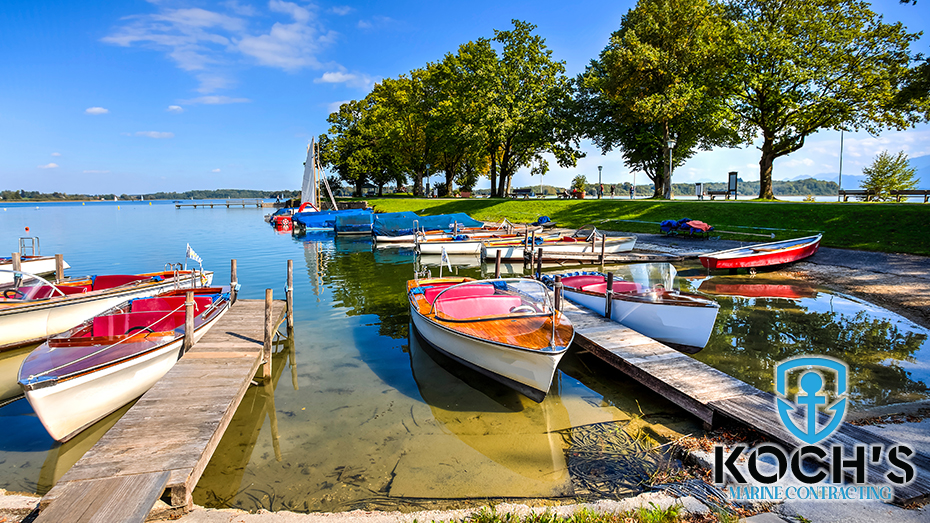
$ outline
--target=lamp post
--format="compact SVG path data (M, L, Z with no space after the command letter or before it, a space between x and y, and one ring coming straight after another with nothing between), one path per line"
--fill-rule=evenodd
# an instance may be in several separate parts
M425 174L427 179L426 188L426 192L425 197L429 198L431 194L430 185L431 177L430 168L430 164L426 162L425 167Z
M841 130L841 147L839 159L839 168L838 191L838 203L841 199L840 191L842 191L842 172L843 150L843 130Z
M672 152L677 142L673 139L669 138L667 143L669 154L668 177L665 198L669 200L672 199L672 173L673 169L672 162Z
M635 199L635 173L636 171L634 169L633 174L633 184L631 188L631 200L634 199Z
M602 193L602 175L601 177L602 171L602 166L598 166L599 176L599 181L597 190L598 198L599 199L601 199Z

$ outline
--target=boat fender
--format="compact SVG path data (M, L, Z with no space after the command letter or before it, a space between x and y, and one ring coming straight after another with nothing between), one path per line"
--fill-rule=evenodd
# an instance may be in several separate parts
M415 287L409 292L412 294L421 294L425 295L425 288L423 287L417 286L419 287Z
M495 281L491 283L496 289L501 290L507 290L508 288L507 282L501 281Z
M160 276L154 276L150 279L154 282L159 282L163 281L163 278Z

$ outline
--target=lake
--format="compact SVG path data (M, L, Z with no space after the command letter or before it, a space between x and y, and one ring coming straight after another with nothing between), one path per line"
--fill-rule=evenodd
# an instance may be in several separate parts
M0 236L8 253L17 249L19 236L39 236L43 254L63 253L73 275L146 272L183 260L188 242L215 274L214 283L228 283L230 259L237 259L241 298L261 299L267 287L283 299L287 259L294 260L295 331L293 339L276 345L273 383L250 388L193 495L196 503L207 506L273 510L322 511L446 508L481 505L489 499L548 498L566 500L589 496L624 496L638 491L637 483L663 460L644 449L642 437L660 438L700 432L699 421L590 356L570 353L562 360L550 394L539 405L436 354L411 331L404 283L413 276L416 258L411 251L373 249L368 239L319 234L298 238L275 232L261 218L268 210L252 208L177 209L169 202L92 202L80 204L0 205ZM764 390L771 390L774 364L789 356L806 353L829 354L849 362L853 409L928 398L928 331L879 307L795 281L782 281L761 273L755 277L708 274L695 263L677 265L679 287L713 297L722 305L710 343L694 357ZM62 446L48 436L24 399L0 408L6 430L0 433L0 487L15 491L44 493L123 413L117 413ZM591 463L579 462L578 447L592 440L636 458L616 464L612 481L602 486L584 482L578 472ZM16 392L15 371L26 350L4 355L0 364L0 386ZM487 276L492 267L456 257L454 272L475 277ZM505 265L505 272L523 274L523 265ZM435 274L437 260L424 260Z

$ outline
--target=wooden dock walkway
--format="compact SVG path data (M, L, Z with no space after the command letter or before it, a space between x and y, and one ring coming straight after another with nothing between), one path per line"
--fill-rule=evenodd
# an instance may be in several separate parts
M733 420L752 428L789 450L799 446L798 442L784 427L777 414L774 395L760 390L658 342L606 318L601 314L563 300L562 312L568 316L575 328L574 343L701 419L710 428L726 420ZM894 486L895 503L903 504L926 499L930 494L930 456L919 451L909 459L917 469L916 479L907 486ZM876 435L858 427L844 423L831 437L820 443L825 446L843 444L846 459L851 457L856 445L883 445L888 448L898 443ZM885 460L878 464L868 461L868 476L873 483L883 479L889 470Z
M281 202L267 202L257 199L237 199L233 200L227 200L224 202L205 202L183 203L175 203L176 208L179 209L183 207L192 207L196 209L198 207L208 207L212 209L215 206L225 207L227 208L240 206L244 208L248 206L252 206L261 208L268 207L276 207L285 205Z
M245 393L263 362L265 300L238 300L218 323L101 438L59 481L42 499L37 522L144 521L156 502L162 498L171 508L169 512L182 513L193 507L191 494ZM272 320L275 331L285 317L286 306L283 300L272 301Z

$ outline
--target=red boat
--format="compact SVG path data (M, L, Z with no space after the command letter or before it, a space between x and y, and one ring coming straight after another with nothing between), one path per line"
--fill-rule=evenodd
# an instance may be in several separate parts
M789 240L754 245L710 253L699 256L702 265L709 269L730 269L759 267L784 264L797 261L808 257L817 252L823 234Z

